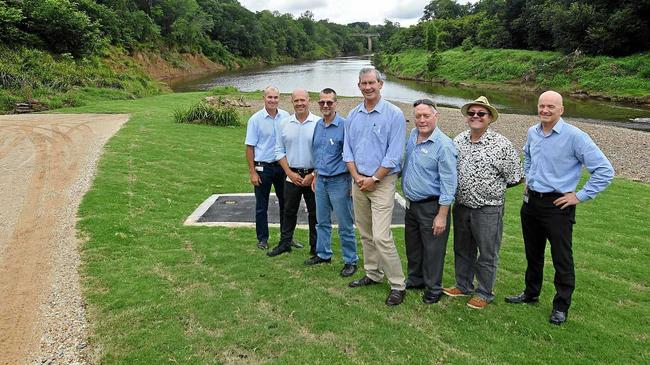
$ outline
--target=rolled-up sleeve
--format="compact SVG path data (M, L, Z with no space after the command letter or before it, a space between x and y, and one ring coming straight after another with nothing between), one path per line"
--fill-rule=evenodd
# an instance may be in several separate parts
M576 157L585 167L591 175L587 182L576 194L577 198L581 201L595 198L597 194L603 191L611 182L614 176L614 170L610 162L599 148L587 134L583 133L576 141Z
M441 148L441 155L438 162L438 169L440 177L440 190L439 205L451 205L454 200L457 188L457 153L453 143L448 143L450 144Z
M286 149L283 138L282 137L282 130L284 123L285 125L285 120L280 122L275 123L275 134L276 138L275 149L275 159L279 161L280 160L286 156Z

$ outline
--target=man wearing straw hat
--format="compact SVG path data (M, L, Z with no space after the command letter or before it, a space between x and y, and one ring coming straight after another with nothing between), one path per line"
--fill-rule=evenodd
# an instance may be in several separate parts
M461 109L470 129L458 135L454 140L458 154L458 184L453 213L455 271L456 283L454 287L442 289L445 294L452 297L471 296L467 304L470 308L483 309L494 300L493 288L495 281L503 229L503 218L505 194L506 188L519 184L523 179L523 169L517 151L508 139L490 128L490 124L498 120L499 114L486 97L482 96L474 101L464 105Z

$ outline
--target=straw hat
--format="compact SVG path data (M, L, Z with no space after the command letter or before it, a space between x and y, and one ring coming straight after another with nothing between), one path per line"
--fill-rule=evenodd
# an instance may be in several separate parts
M492 117L492 122L494 122L498 119L499 115L497 109L490 105L488 100L485 96L481 96L473 101L462 106L461 111L463 115L467 116L467 112L469 108L473 105L481 106L489 110Z

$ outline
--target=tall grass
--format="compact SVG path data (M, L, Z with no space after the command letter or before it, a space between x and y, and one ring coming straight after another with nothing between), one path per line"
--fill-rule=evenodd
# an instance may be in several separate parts
M187 108L182 108L175 111L173 117L177 123L182 123L197 124L217 126L235 126L239 125L238 112L232 106L214 106L201 101Z
M560 91L575 92L584 92L594 95L641 100L650 95L650 52L619 58L604 56L590 56L575 54L564 55L560 53L505 49L483 49L475 48L464 51L460 47L439 53L440 61L434 75L434 80L440 81L444 80L454 82L491 84L497 87L511 86L537 88L554 88ZM375 64L386 72L403 78L428 79L427 69L428 51L421 49L412 49L396 54L380 54L375 57Z
M101 99L121 99L134 98L159 94L162 90L158 84L133 65L116 59L104 58L97 56L77 60L68 55L54 56L48 52L22 47L11 49L0 45L0 112L11 110L15 103L31 99L38 99L52 109L67 106L79 106L89 101ZM108 67L109 63L115 68Z

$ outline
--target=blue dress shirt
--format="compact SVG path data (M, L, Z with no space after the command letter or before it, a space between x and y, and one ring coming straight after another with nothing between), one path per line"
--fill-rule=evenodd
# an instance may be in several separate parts
M591 175L588 181L576 194L577 198L581 201L592 199L609 185L614 175L614 171L612 165L598 147L586 133L560 119L553 128L550 134L545 136L541 123L529 128L526 142L524 146L524 168L527 186L531 189L538 192L554 192L563 193L575 191L581 175L581 166L584 165Z
M309 169L314 167L312 155L312 144L314 129L319 118L311 112L302 124L296 118L294 113L277 124L276 134L275 157L277 161L286 156L288 165L293 168Z
M254 147L255 161L268 163L277 161L275 157L275 149L276 139L275 132L276 124L289 116L288 112L279 109L274 119L269 115L265 107L251 116L248 121L245 144Z
M327 126L322 118L317 122L314 132L312 148L315 169L320 176L334 176L342 174L348 171L346 164L343 160L342 156L343 150L346 121L337 113L330 124Z
M406 122L403 112L397 107L382 98L371 112L367 111L363 102L349 113L345 127L345 136L343 158L344 162L354 162L359 173L371 177L381 166L391 170L390 175L400 173L402 156L404 151L404 143L406 128Z
M406 146L406 155L402 175L402 186L405 196L412 201L418 201L434 196L439 196L439 205L449 205L453 202L457 186L457 162L456 149L451 139L443 133L436 127L429 138L418 144L417 142L418 132L417 128L413 128Z

